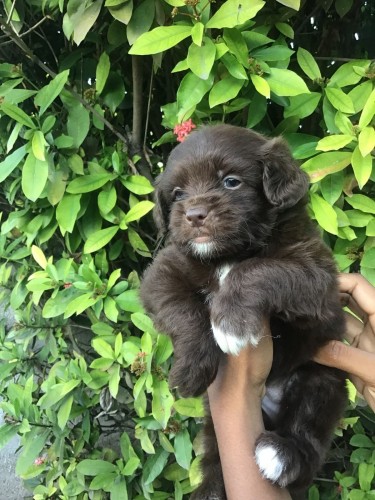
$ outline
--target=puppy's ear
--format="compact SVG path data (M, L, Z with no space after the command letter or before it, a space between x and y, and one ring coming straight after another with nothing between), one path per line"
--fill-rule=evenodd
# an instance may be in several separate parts
M163 237L166 233L168 229L169 217L169 212L168 207L161 188L159 185L160 180L160 176L155 180L155 185L154 198L155 206L153 210L153 216L156 226L158 230L158 236L159 238Z
M290 152L283 140L279 138L275 138L268 141L262 149L264 166L263 177L263 185L265 196L272 205L281 209L286 209L293 206L304 196L307 191L309 182L308 177L299 167L292 157Z

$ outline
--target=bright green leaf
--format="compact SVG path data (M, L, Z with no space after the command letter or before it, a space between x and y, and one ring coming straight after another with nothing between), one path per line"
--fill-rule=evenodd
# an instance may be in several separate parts
M42 161L36 158L32 152L30 152L25 161L22 171L22 189L26 197L32 201L36 201L41 194L46 184L48 176L48 164L46 161Z
M113 227L106 228L95 232L90 235L87 240L84 247L84 253L91 253L96 251L108 244L113 238L119 230L119 226L111 226Z
M297 53L297 61L301 68L304 72L311 80L315 80L321 78L321 73L319 67L314 58L309 52L301 47L299 47Z
M362 189L369 179L371 175L372 171L372 157L369 153L367 156L362 156L361 152L358 145L353 152L351 161L354 173L356 178L358 182L359 188Z
M39 112L39 116L41 116L60 93L64 87L67 81L69 74L69 70L66 70L56 75L50 83L45 86L39 91L34 100L36 106L40 107Z
M224 27L232 28L247 21L255 16L260 9L264 6L265 2L261 0L227 0L210 19L206 24L206 28L226 28Z
M174 46L186 38L191 34L192 26L185 26L177 25L175 26L158 27L149 32L145 33L138 38L130 50L128 54L141 55L154 54L165 51Z
M315 193L311 193L311 205L318 223L323 229L332 234L337 234L338 230L338 226L337 215L331 205L321 197Z

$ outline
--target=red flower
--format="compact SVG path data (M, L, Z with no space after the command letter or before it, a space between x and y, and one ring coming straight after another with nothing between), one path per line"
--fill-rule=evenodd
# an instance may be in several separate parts
M182 123L175 126L173 130L174 134L178 135L177 136L177 141L179 142L183 142L186 137L196 126L192 121L191 117L190 119Z
M66 290L66 288L70 288L72 285L72 283L68 282L66 282L66 284L65 282L63 286Z

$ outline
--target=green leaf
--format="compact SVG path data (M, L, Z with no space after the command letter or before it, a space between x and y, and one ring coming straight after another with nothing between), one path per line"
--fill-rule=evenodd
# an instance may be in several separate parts
M205 25L200 22L197 22L193 27L191 32L191 36L193 41L195 44L200 46L202 43L204 32L205 27L203 26Z
M242 79L247 80L248 78L243 66L238 61L234 55L229 53L225 53L221 58L221 60L231 75L232 76L237 79Z
M209 104L210 108L229 101L237 96L244 84L244 80L239 80L230 76L226 77L215 84L210 92L209 97Z
M371 152L375 147L375 129L372 127L364 127L360 133L358 139L359 145L359 149L362 155L362 156L366 156L371 153Z
M62 403L57 414L58 424L61 430L64 430L69 419L73 402L74 400L73 395L71 395Z
M108 9L112 16L116 19L122 23L127 25L129 22L131 18L133 10L133 0L126 0L128 1L117 2L118 6L119 7L113 7Z
M99 337L100 338L94 338L91 343L92 343L92 346L99 355L106 359L111 359L115 360L115 355L113 350L111 346L106 341Z
M81 195L75 195L65 194L59 203L56 209L56 219L59 224L60 228L63 235L67 232L72 233L75 225L78 214L80 210L81 204L80 206Z
M114 482L110 489L110 500L128 500L128 495L126 481L124 477L122 477L118 476Z
M211 39L207 37L203 37L203 41L201 46L197 45L194 43L191 44L188 50L187 62L189 67L193 73L197 75L200 79L206 80L209 78L211 70L215 60L216 50L215 45Z
M322 179L327 175L340 171L347 167L351 162L352 152L326 152L318 155L308 160L301 165L301 167L309 176L312 183L316 182Z
M351 143L354 139L352 135L332 135L323 138L317 143L316 149L320 151L330 151L340 149Z
M306 85L302 78L292 71L287 69L271 68L271 73L265 77L269 84L272 92L279 96L293 96L301 94L309 93L309 90Z
M131 320L134 325L140 330L144 332L149 332L153 333L155 331L154 329L152 320L146 315L140 312L136 312L131 315Z
M120 380L120 365L116 364L116 365L112 366L109 370L110 375L108 387L110 393L113 398L116 398L118 393Z
M353 125L351 121L346 115L339 111L338 111L335 116L334 121L336 126L341 133L345 135L352 135L354 139L355 135Z
M256 125L263 119L266 114L267 110L267 99L263 96L259 94L255 94L250 103L248 112L247 125L248 128L252 128Z
M98 196L98 206L100 211L105 215L111 212L112 210L115 206L116 205L117 197L116 189L114 185L110 185L108 189L101 190Z
M106 228L95 232L90 235L87 240L84 247L84 253L91 253L96 251L108 244L113 238L119 230L119 226L111 226L113 227Z
M348 94L352 100L355 111L357 113L362 110L366 103L373 89L371 81L368 80L354 87L353 87Z
M206 80L201 79L194 74L189 72L182 80L178 89L177 94L178 113L177 118L177 122L181 122L187 118L186 114L191 110L194 111L194 107L199 103L200 103L205 94L211 89L213 82L213 76Z
M41 116L60 93L64 87L67 81L69 74L69 70L65 70L57 75L49 84L45 86L39 91L34 100L35 105L40 107L39 112L39 116Z
M257 59L265 61L283 61L290 58L294 53L294 51L282 45L277 45L275 44L271 46L264 48L260 48L253 51L251 55Z
M31 129L35 129L35 124L31 118L23 110L19 108L15 105L7 102L2 102L0 107L0 111L4 113L19 123Z
M300 47L299 46L297 53L297 60L299 65L303 71L311 80L315 80L321 78L321 73L319 67L314 58L308 51Z
M364 225L367 225L366 231L366 235L372 237L374 237L375 235L375 218L372 217L370 221L366 224Z
M360 117L358 125L361 129L365 127L371 122L374 117L375 113L375 88L370 95L364 107Z
M159 365L163 363L170 358L173 353L173 346L170 338L165 335L159 334L157 340L156 347L154 353L154 360L157 365Z
M360 194L355 194L353 195L345 198L346 202L354 208L362 211L362 212L375 214L375 201L372 199L364 195Z
M205 412L203 404L202 398L186 398L182 399L176 400L173 406L178 413L185 416L197 418L201 418L205 416Z
M351 98L340 89L338 88L333 88L327 87L325 90L326 95L329 101L330 101L334 108L345 113L353 114L354 112L353 102L352 102Z
M129 312L142 312L143 308L141 304L139 296L139 292L136 288L132 290L127 290L115 298L116 302L122 310Z
M25 437L24 445L20 454L17 461L16 468L16 473L21 476L32 466L35 460L39 455L43 449L48 438L51 432L50 428L42 430L40 427L34 427Z
M359 75L354 71L353 67L358 66L363 68L368 67L369 61L363 60L354 60L340 66L336 72L332 75L328 84L329 87L344 87L350 85L354 85L358 83L361 79L361 75Z
M154 203L150 201L146 200L139 202L129 210L129 212L125 215L124 220L126 224L130 222L138 220L152 210L154 206Z
M253 84L258 93L267 98L271 97L270 96L270 91L271 93L270 87L267 81L263 78L258 75L255 74L251 74L250 77Z
M226 28L224 27L232 28L253 18L257 13L265 4L265 2L261 0L227 0L218 10L206 24L206 28Z
M98 173L96 174L91 174L78 177L70 182L67 187L67 192L73 194L78 194L90 192L98 189L105 185L108 181L113 179L113 175L108 173Z
M300 0L276 0L283 5L284 5L297 11L300 9Z
M78 148L86 138L90 128L90 118L89 111L80 103L75 100L74 105L67 106L65 99L61 99L65 102L64 103L68 109L67 129L69 136L73 138L73 142L72 147Z
M336 0L335 3L335 7L336 11L342 19L351 9L353 5L353 0Z
M289 38L294 39L294 31L292 27L288 24L283 22L277 22L276 21L275 26L279 31L281 33L285 36Z
M126 32L129 44L129 45L133 45L136 40L144 33L148 32L153 22L155 14L155 4L154 0L144 0L141 4L136 7L128 24Z
M39 399L38 404L41 409L45 409L49 408L59 402L65 396L75 389L81 382L80 380L72 380L62 383L54 384L48 388L48 392Z
M187 470L189 469L192 457L192 445L189 434L187 429L183 429L177 433L174 442L175 454L177 463L182 467Z
M359 188L362 189L369 179L371 175L372 171L372 157L370 153L366 156L362 156L361 152L358 145L353 152L351 161L354 173L356 178L358 182Z
M188 26L176 25L177 26L158 27L149 32L145 33L138 38L130 50L128 54L139 55L156 54L165 51L174 46L186 38L191 34L192 27Z
M93 2L84 2L80 3L76 2L70 2L68 5L68 11L69 19L73 29L73 40L78 46L83 41L99 15L102 6L103 0L96 0Z
M169 389L168 384L166 380L160 380L155 376L153 379L153 386L152 409L152 414L156 421L159 422L163 429L165 429L167 425L169 419L171 415L171 410L173 405L174 399Z
M317 107L321 98L321 93L312 92L308 94L302 94L295 96L291 96L289 100L290 102L289 107L286 107L284 113L284 117L287 118L291 116L296 116L301 119L311 115Z
M110 60L108 55L106 52L102 52L101 56L100 56L96 70L96 90L99 95L100 95L104 87L108 77L110 69Z
M145 485L149 484L153 482L161 473L164 469L169 457L169 453L162 448L158 448L154 455L150 456L146 461L143 468L142 480Z
M128 228L128 234L129 242L134 250L141 255L147 257L151 257L151 254L146 244L136 231L135 232L132 228Z
M6 156L4 160L0 164L0 182L3 182L13 171L20 163L26 154L26 146L22 146L9 155Z
M142 176L138 175L130 175L120 179L123 185L131 192L138 195L143 195L151 193L154 189L152 185L148 179Z
M97 459L94 460L90 459L86 459L77 464L77 468L78 472L84 475L91 476L96 476L99 474L110 474L117 471L117 467L113 464L109 462L103 460Z
M46 161L42 161L36 158L32 152L30 152L25 161L22 171L22 189L26 197L32 201L36 201L41 194L46 184L48 176L48 164Z
M358 473L359 483L361 490L368 491L371 489L372 480L373 480L375 473L375 466L373 463L369 464L365 463L360 463L359 466Z
M323 229L332 234L337 235L338 231L338 226L337 215L331 205L321 197L315 193L311 193L311 205L318 223Z
M375 220L371 214L360 212L362 211L356 210L346 210L345 212L350 221L350 225L356 227L365 227Z
M235 56L239 63L246 68L250 67L249 66L249 53L246 42L241 33L238 29L234 28L225 28L223 33L223 37L225 44L228 48L231 53Z
M329 175L322 179L320 183L321 189L322 194L325 200L331 205L332 205L339 199L341 195L343 190L344 180L344 176L342 171Z
M375 448L375 443L367 436L363 434L356 434L350 439L349 443L351 446L365 448Z
M15 436L17 435L18 430L18 426L12 423L13 424L5 424L0 427L0 449L4 447L7 443L10 440Z
M36 159L43 161L45 161L45 147L47 143L46 142L44 136L42 132L38 130L34 132L32 140L32 151Z
M366 268L375 269L375 246L371 248L367 249L364 253L361 262L361 266Z

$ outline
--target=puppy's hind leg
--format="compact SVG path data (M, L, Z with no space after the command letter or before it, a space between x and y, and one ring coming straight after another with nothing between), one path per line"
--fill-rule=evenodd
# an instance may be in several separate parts
M290 487L291 491L299 491L307 487L312 481L314 476L324 461L326 453L329 447L334 429L345 407L346 401L345 376L342 372L310 362L296 370L288 384L280 404L280 412L275 422L275 431L265 432L259 436L255 448L255 459L264 477L282 487Z

